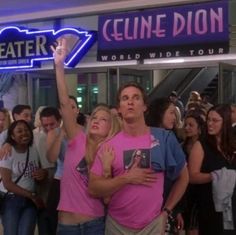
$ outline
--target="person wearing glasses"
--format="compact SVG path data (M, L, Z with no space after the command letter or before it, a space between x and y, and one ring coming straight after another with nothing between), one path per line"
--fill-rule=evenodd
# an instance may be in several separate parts
M206 138L195 143L192 148L189 159L189 167L190 183L198 184L198 198L197 198L199 206L199 235L205 235L213 234L216 235L231 235L236 234L236 192L235 188L236 180L236 141L233 137L231 122L231 107L227 104L220 104L209 109L207 116L207 131Z

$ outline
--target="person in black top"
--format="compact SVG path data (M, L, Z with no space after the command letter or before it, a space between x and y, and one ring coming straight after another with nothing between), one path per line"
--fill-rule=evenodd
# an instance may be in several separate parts
M207 114L207 133L206 138L195 143L190 154L189 161L189 169L190 183L198 184L198 194L197 198L199 203L199 235L236 235L236 192L235 187L233 188L234 192L231 198L232 203L233 225L234 229L227 229L224 225L224 221L223 212L216 212L212 190L214 174L223 168L236 170L236 152L235 137L234 139L231 124L231 109L230 105L223 104L212 107ZM225 181L231 180L231 176ZM225 189L224 186L217 189Z

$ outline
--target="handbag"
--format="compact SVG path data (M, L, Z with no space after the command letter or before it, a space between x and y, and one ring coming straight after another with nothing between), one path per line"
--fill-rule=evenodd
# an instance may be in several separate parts
M17 184L24 174L27 168L29 160L29 149L28 147L26 159L26 163L23 171L19 177L13 182L16 184ZM9 192L4 192L0 191L0 214L2 211L3 207L6 197L8 193ZM0 179L0 184L2 180L3 179Z

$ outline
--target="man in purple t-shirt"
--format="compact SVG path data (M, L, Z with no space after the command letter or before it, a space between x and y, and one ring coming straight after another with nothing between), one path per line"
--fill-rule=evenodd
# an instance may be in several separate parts
M118 104L118 110L121 115L123 123L123 130L103 145L97 155L91 170L89 184L89 190L92 195L98 197L110 197L108 209L108 214L106 222L106 234L113 235L131 234L144 235L160 235L164 233L166 218L171 215L171 211L182 196L188 184L188 174L183 154L179 150L181 146L174 144L176 152L180 154L174 164L169 158L165 156L167 152L166 148L174 145L168 143L174 141L173 137L169 138L163 138L167 135L164 130L157 130L160 136L152 135L151 128L145 124L144 113L147 109L145 91L135 83L128 83L119 89L117 98ZM164 179L169 164L172 166L177 165L176 169L179 169L176 175L174 183L168 197L165 203L162 207L163 201ZM110 152L114 158L112 162L112 178L104 177L104 171L101 159L105 149L110 148ZM159 169L152 167L153 161L157 165L161 164ZM156 151L152 151L155 147Z

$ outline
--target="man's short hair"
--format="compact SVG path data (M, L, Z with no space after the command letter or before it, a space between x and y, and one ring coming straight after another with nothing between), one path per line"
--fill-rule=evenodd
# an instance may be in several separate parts
M19 104L15 106L14 107L12 110L12 115L13 119L15 119L14 116L15 114L19 114L18 115L22 113L25 109L31 110L31 107L28 105Z
M61 116L59 110L57 108L53 107L45 107L40 113L40 119L44 117L49 117L53 116L55 117L57 121L61 120Z
M148 98L146 93L143 87L138 84L139 83L133 82L129 82L124 84L118 89L116 100L117 104L118 107L120 102L120 97L121 93L124 89L129 87L133 87L137 88L141 92L144 103L145 104L147 105L148 101Z

